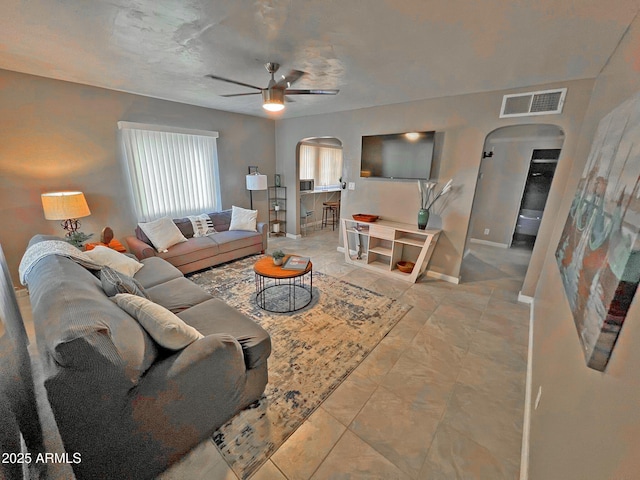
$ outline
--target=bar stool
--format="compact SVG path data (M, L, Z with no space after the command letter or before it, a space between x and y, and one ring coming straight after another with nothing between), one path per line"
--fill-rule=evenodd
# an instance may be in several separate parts
M304 235L305 234L307 230L310 217L311 217L315 214L313 210L307 210L303 203L301 201L300 209L301 227L301 231ZM314 225L316 224L311 224Z
M323 209L321 229L331 224L333 230L335 230L335 226L337 225L339 214L339 208L340 202L323 202Z

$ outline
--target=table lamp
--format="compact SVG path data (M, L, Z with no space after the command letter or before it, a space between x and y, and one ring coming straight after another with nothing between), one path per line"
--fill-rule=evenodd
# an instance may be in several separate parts
M62 220L61 225L67 232L66 236L71 237L78 229L80 225L79 218L89 216L91 213L83 193L77 192L55 192L42 194L41 197L44 213L47 220Z
M252 195L252 191L257 190L267 190L267 175L263 175L258 172L258 167L251 166L247 169L249 169L249 173L246 177L246 187L250 192L250 200L251 210L253 210Z

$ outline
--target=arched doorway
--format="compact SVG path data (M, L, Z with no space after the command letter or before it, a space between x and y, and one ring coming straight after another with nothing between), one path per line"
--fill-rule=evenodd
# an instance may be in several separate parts
M301 140L296 147L296 167L297 189L296 204L297 208L296 217L296 231L298 235L309 227L320 223L322 216L322 208L324 201L340 202L342 185L341 181L343 174L344 167L342 155L342 142L334 137L314 137Z
M494 278L514 285L524 280L530 257L543 216L544 208L564 141L564 133L559 126L544 124L531 124L502 127L489 133L485 140L472 209L461 271L461 282L469 282Z

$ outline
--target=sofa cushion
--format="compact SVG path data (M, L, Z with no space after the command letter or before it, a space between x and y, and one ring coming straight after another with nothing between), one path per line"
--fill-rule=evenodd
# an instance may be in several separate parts
M257 231L256 227L257 221L257 210L250 210L235 206L232 206L231 222L229 227L229 231L234 230Z
M115 303L136 319L158 344L168 349L175 350L179 350L183 348L204 336L194 328L186 324L174 314L165 308L147 299L135 295L127 294L118 294L114 297Z
M173 313L178 313L212 298L213 297L197 285L186 278L180 277L152 287L147 290L148 298L154 302L164 307Z
M190 238L187 242L181 243L172 247L168 252L163 252L158 254L159 257L169 262L176 267L186 264L199 261L199 260L216 256L219 252L218 244L212 240L212 236L206 236L204 237Z
M158 252L162 252L176 244L187 241L187 240L171 218L167 217L163 217L154 221L145 223L140 223L139 226L146 235Z
M99 245L90 250L83 253L94 262L104 266L108 266L121 273L128 276L132 276L143 267L143 264L125 254L120 253L106 246Z
M38 348L52 358L48 365L56 368L49 374L55 376L55 369L67 368L83 371L94 371L102 375L119 374L135 385L143 373L149 368L158 356L158 350L156 344L141 326L129 315L112 302L104 293L100 281L89 271L70 259L55 255L42 258L34 267L30 277L30 298L38 335Z
M137 280L132 277L123 274L105 265L99 272L99 276L103 290L107 296L111 297L119 293L128 293L148 298L147 294L141 284Z
M262 242L262 236L259 232L254 232L238 230L221 232L210 236L218 245L219 253L226 253L235 250L263 243Z
M158 257L150 257L140 260L146 267L141 269L135 274L134 278L146 289L173 279L183 277L182 272L172 265Z
M231 222L231 216L232 210L228 209L223 211L212 213L208 213L211 219L214 227L217 232L227 231Z
M271 353L271 340L269 334L262 328L245 315L218 299L211 299L186 310L178 314L181 319L205 335L224 333L228 334L235 338L242 346L247 368L253 368L265 362Z
M194 236L194 232L192 224L188 217L183 218L173 219L174 224L176 225L185 238L189 239Z

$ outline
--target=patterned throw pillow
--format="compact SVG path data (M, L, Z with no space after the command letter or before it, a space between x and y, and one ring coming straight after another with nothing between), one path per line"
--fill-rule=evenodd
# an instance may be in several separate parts
M191 221L193 228L194 233L192 237L202 237L211 234L216 233L213 223L208 214L202 214L197 216L188 216L187 218Z
M146 298L148 298L148 296L140 283L135 279L119 272L108 266L105 266L101 269L99 274L103 289L108 297L112 297L120 293L127 293Z

